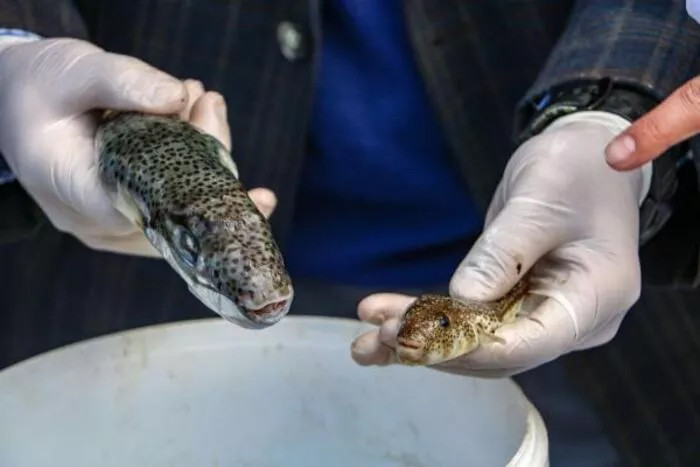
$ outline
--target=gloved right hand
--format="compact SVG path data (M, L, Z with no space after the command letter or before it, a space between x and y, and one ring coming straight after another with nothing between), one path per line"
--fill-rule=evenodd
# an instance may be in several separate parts
M47 39L37 41L0 44L0 151L19 182L37 203L57 229L73 235L91 248L135 255L160 256L140 231L113 208L111 199L101 186L97 173L94 137L98 114L95 109L131 110L159 114L179 114L187 120L195 102L204 92L200 83L193 81L183 82L134 58L107 52L87 42L73 39ZM213 119L204 112L200 118L206 122ZM270 201L269 190L262 197Z

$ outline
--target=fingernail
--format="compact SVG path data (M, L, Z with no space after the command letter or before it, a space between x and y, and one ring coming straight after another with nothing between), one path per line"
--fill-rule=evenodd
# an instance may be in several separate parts
M617 164L624 162L633 154L636 148L635 140L629 135L621 135L614 139L609 145L606 151L606 159L608 163Z

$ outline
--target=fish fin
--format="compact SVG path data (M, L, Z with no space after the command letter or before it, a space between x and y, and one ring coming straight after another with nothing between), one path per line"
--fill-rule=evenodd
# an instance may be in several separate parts
M123 188L121 184L117 184L115 197L113 203L114 208L123 215L131 222L142 230L144 230L145 226L144 218L140 204L133 196L130 192Z
M183 280L187 283L191 291L194 283L193 282L176 259L174 254L168 243L162 235L154 229L147 227L145 231L147 237L153 245L161 254L166 261Z
M110 109L105 109L107 110L103 110L100 116L101 123L104 123L115 118L124 112Z
M495 301L495 308L502 311L501 320L504 322L512 321L520 310L520 306L522 302L529 290L529 282L527 277L524 277L515 284L512 289L499 299Z
M520 299L512 304L510 306L505 312L502 319L503 323L509 323L514 321L518 317L522 315L523 309L522 305L524 300Z
M218 139L211 135L206 133L203 133L205 137L209 140L211 144L215 146L218 156L218 161L234 175L237 180L239 177L237 166L232 157L230 152Z
M235 178L237 179L239 178L239 174L237 166L233 160L229 151L219 142L219 159L222 165L231 171Z
M236 165L232 158L230 153L224 146L219 143L219 158L222 165L231 171L235 178L239 180L239 173Z

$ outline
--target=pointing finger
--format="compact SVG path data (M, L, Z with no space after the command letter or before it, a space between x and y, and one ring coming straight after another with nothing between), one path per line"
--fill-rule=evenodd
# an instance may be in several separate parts
M606 149L606 159L613 168L620 170L628 170L636 168L657 157L671 146L691 137L700 131L700 77L695 77L676 90L665 100L651 111L636 121L610 143Z

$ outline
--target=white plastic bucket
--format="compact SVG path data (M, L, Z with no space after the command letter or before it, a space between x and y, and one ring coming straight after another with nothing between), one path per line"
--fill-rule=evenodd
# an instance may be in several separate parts
M217 318L149 327L89 340L41 355L0 372L0 467L157 466L520 466L548 466L546 430L540 416L512 381L466 378L423 368L400 367L370 368L357 366L349 356L350 341L367 327L353 320L292 316L263 331L244 330Z

